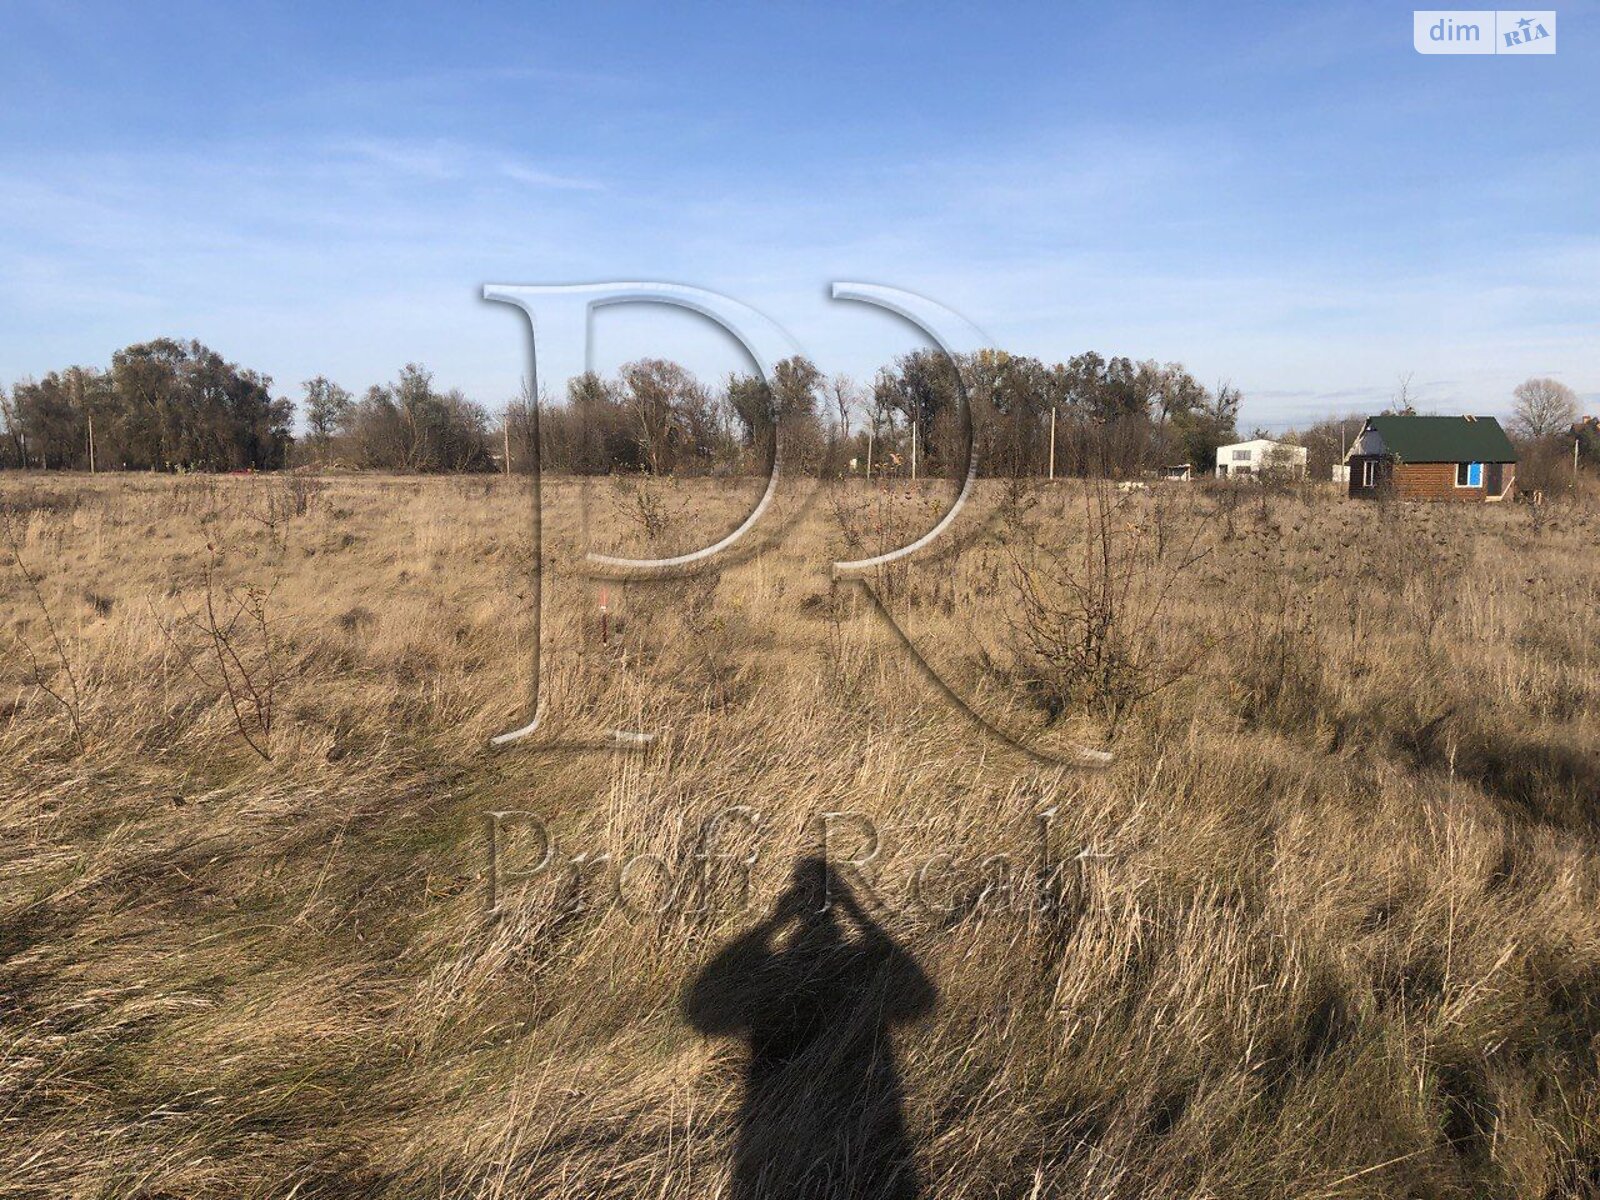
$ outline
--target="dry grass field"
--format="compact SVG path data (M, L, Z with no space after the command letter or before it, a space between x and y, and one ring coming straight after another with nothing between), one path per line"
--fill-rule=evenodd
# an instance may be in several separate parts
M843 1078L891 988L863 988L775 1092L782 1120L753 1133L741 1108L745 1047L685 1018L685 995L710 961L768 913L831 813L847 857L875 824L880 852L856 883L857 900L938 993L894 1027L895 1093L926 1197L1600 1197L1600 505L1414 507L1350 503L1327 491L984 486L950 541L871 577L872 593L830 581L829 562L885 551L928 527L943 493L845 484L778 499L771 525L709 574L620 584L583 578L577 482L546 482L545 733L522 743L489 745L529 717L534 568L526 481L494 478L12 476L0 479L0 863L0 1197L706 1197L755 1194L729 1184L739 1127L770 1152L772 1196L820 1121L828 1081ZM744 483L599 481L587 506L596 544L631 556L678 553L732 528L756 490ZM707 858L704 821L740 804L762 821L727 820L727 853ZM531 821L490 812L536 813L556 845L543 872ZM655 735L638 750L595 745L612 728ZM1072 746L1110 750L1109 766L1077 766ZM1016 742L977 726L944 688ZM750 854L745 905L733 856Z

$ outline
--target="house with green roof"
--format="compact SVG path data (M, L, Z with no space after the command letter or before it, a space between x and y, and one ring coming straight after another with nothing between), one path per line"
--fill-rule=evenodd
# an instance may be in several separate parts
M1349 469L1349 495L1353 498L1374 498L1385 495L1403 499L1476 502L1497 502L1513 494L1516 469L1516 452L1498 421L1492 417L1392 414L1369 418L1345 458Z

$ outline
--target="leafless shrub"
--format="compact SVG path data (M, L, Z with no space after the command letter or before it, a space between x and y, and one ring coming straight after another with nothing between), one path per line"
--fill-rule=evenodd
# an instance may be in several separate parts
M283 475L281 491L287 515L293 517L305 517L326 488L326 483L317 475L307 471L294 471Z
M910 543L921 529L932 523L932 514L940 505L936 499L929 498L907 505L911 493L892 493L880 485L861 492L846 484L836 484L826 494L833 526L840 532L846 557L861 559L883 555ZM908 566L903 559L877 566L873 578L874 590L881 601L888 604L910 595Z
M1080 548L1057 552L1042 549L1031 555L1011 546L1013 582L1020 602L1020 615L1011 622L1012 647L1021 682L1054 719L1073 709L1086 710L1103 720L1110 735L1142 703L1191 673L1205 649L1200 644L1181 651L1167 648L1159 635L1163 615L1180 577L1209 553L1199 545L1201 527L1196 523L1181 545L1171 547L1164 528L1158 534L1156 523L1132 521L1103 482L1085 490L1085 524Z
M642 477L630 483L623 483L613 495L613 505L618 515L636 530L653 549L665 545L684 523L687 510L687 503L672 504L668 501L663 484L653 479Z
M1031 533L1028 525L1030 516L1039 505L1040 497L1037 481L1024 475L1015 475L1005 479L997 509L997 518L1003 530L1011 534L1026 536Z
M835 583L826 595L817 597L817 607L823 618L823 661L828 681L830 695L839 703L852 711L863 712L869 708L871 657L849 633L850 618L857 606L853 585Z
M703 635L712 626L717 589L721 582L722 574L719 570L707 569L688 575L676 581L675 589L685 627L692 635Z
M1238 536L1236 525L1236 517L1243 495L1240 485L1232 481L1219 481L1205 484L1208 493L1215 501L1217 514L1223 519L1223 536L1225 540L1232 541Z
M1323 708L1322 666L1310 599L1287 587L1279 586L1259 590L1245 607L1243 626L1231 640L1229 685L1234 705L1246 721L1288 731L1314 727Z
M1548 509L1542 493L1535 492L1529 502L1522 506L1528 514L1528 523L1531 533L1535 536L1541 535L1547 522L1548 514Z
M13 638L25 657L35 687L51 698L67 716L80 751L84 749L83 690L49 605L44 598L39 578L28 565L24 557L14 514L9 508L0 508L0 523L13 565L23 580L28 593L43 622L56 669L48 670L39 658L28 638L13 630ZM66 681L64 688L57 680L57 674Z
M209 474L181 477L173 486L170 494L172 507L176 514L185 516L193 514L202 516L217 512L221 505L221 486L217 477Z
M322 481L313 474L296 472L266 480L252 480L249 491L237 504L237 513L263 528L274 542L286 542L289 523L307 514L324 487ZM213 522L221 518L228 510L219 500L201 519Z
M184 667L208 690L220 691L227 699L235 727L250 749L265 761L272 761L271 744L277 694L281 680L279 640L273 628L269 604L272 588L253 584L232 587L218 580L220 553L214 541L208 542L201 597L193 606L180 599L181 619L160 625L170 645L176 650Z
M827 489L826 494L829 513L843 540L845 551L852 556L859 555L865 548L868 522L867 505L843 486L835 485Z

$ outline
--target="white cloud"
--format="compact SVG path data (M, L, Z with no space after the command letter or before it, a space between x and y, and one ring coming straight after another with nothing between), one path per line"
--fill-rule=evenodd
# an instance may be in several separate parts
M541 169L520 160L503 156L492 148L448 140L415 141L384 139L361 139L330 144L324 152L336 162L343 160L433 182L480 181L498 176L536 189L599 191L603 185L593 179Z

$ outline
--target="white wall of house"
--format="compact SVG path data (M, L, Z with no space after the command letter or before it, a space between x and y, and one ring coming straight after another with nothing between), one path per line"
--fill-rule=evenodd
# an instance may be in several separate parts
M1258 475L1269 468L1286 469L1291 473L1303 477L1307 471L1308 453L1307 448L1263 439L1252 440L1220 447L1217 452L1216 476L1223 477Z

